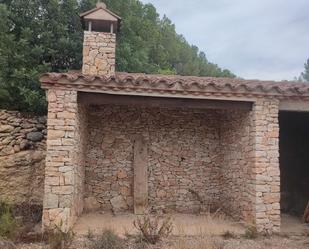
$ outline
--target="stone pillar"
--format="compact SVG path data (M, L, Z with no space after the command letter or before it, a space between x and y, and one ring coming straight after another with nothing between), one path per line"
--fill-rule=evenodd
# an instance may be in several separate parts
M84 159L83 155L84 151L85 133L85 109L77 103L77 92L66 90L54 90L48 90L48 112L47 127L48 131L47 138L47 150L45 172L45 190L43 208L43 228L50 228L61 225L64 231L72 227L77 217L81 214L83 207L83 192L84 170Z
M89 31L85 31L84 34L83 57L83 62L82 73L86 75L98 75L111 76L115 74L115 56L116 38L116 34L110 33L97 32Z
M147 145L145 139L141 136L136 136L134 143L134 213L138 215L142 215L146 214L148 206L148 152Z
M280 180L279 157L279 124L278 120L279 110L279 100L262 100L257 101L254 106L252 114L252 128L251 133L253 141L253 178L255 182L255 222L259 232L278 232L280 229Z

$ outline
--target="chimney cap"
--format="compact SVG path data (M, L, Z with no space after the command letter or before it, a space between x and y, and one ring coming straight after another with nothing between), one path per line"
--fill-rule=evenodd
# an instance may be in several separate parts
M100 1L98 1L96 5L97 8L101 8L106 9L106 4Z
M84 27L89 26L89 23L91 23L92 29L94 31L103 32L107 32L107 28L111 25L113 25L115 29L113 30L119 30L120 29L121 17L120 17L111 11L107 9L106 4L102 2L98 1L95 8L80 14L81 19Z

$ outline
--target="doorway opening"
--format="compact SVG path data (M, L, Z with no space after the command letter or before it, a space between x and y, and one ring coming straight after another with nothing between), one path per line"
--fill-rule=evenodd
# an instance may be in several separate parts
M282 223L287 222L289 226L293 225L289 223L300 223L301 219L309 199L309 113L301 112L280 112L279 118L280 128L280 140L279 144L280 150L280 161L281 183L281 210L283 217ZM285 225L283 224L283 230Z

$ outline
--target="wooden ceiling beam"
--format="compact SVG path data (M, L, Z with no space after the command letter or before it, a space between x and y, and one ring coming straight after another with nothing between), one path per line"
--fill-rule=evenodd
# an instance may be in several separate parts
M144 107L163 108L178 108L201 109L236 109L249 111L252 110L252 102L239 101L219 100L194 99L178 98L156 97L134 96L117 95L109 94L91 93L87 93L79 92L78 101L81 103L88 105L128 105Z

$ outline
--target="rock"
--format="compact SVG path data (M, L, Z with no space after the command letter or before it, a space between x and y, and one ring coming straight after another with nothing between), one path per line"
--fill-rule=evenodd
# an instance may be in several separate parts
M20 143L20 150L26 150L31 147L31 144L26 140L22 140Z
M31 132L27 134L27 139L34 142L38 142L42 140L44 137L42 133L40 132Z
M101 206L99 202L97 201L95 197L89 197L84 199L84 208L86 212L90 212L99 210Z
M14 127L10 125L0 125L0 133L8 133L13 131L14 129Z
M118 179L123 179L127 177L127 174L125 170L121 169L119 171L118 169L117 176Z
M12 242L5 240L1 240L0 238L0 248L3 249L17 249L17 248Z
M33 232L36 234L41 234L42 232L42 222L41 222L37 224L36 224L33 229Z
M166 192L163 190L158 190L157 192L157 196L158 198L162 198L166 197Z
M47 128L46 127L44 124L37 124L36 127L39 131L41 131Z
M43 116L38 118L38 122L45 125L47 122L46 116Z
M34 151L31 155L31 159L34 161L32 162L39 162L45 159L45 151L41 151L37 150L38 151Z
M130 196L131 194L131 192L129 188L127 187L121 187L120 190L121 195L126 196Z
M14 147L13 147L15 152L19 152L20 150L20 146L18 145L14 145Z
M120 195L115 197L110 200L113 210L114 213L118 213L119 212L124 211L128 208L127 204L124 199L122 195L121 197Z

